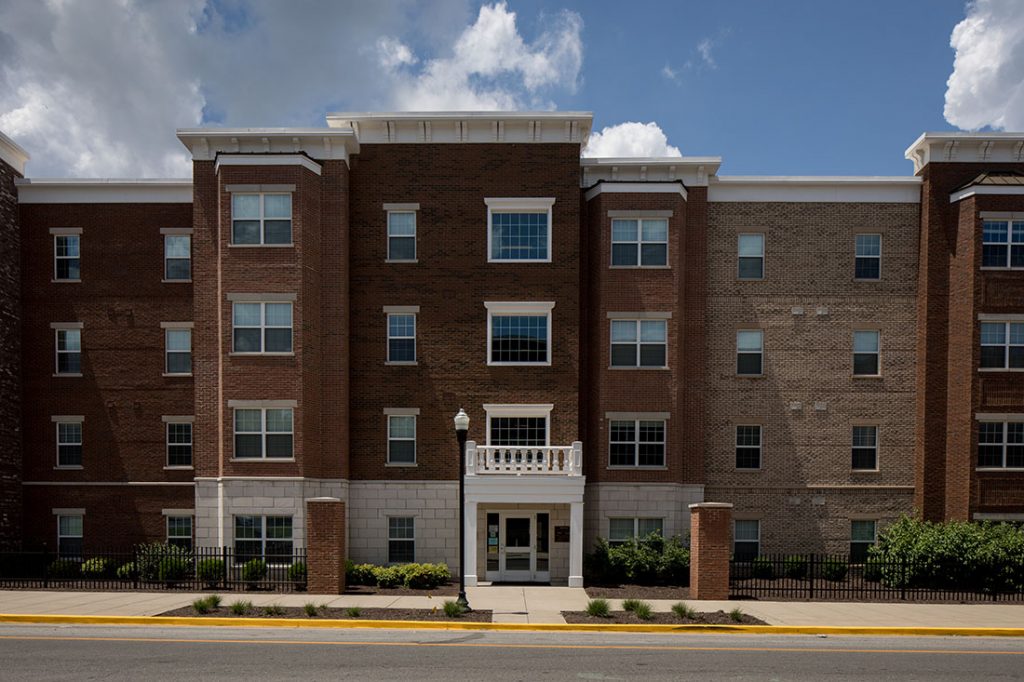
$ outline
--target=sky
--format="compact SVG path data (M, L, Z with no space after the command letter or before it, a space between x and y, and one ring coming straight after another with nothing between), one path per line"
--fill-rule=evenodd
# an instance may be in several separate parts
M323 126L325 113L338 111L551 109L594 112L594 127L585 156L723 156L722 175L910 175L913 167L902 153L924 130L1024 130L1024 0L864 0L841 2L814 0L618 1L591 0L415 1L409 0L0 0L0 129L31 153L27 174L36 177L189 177L189 157L174 135L175 128L203 126Z

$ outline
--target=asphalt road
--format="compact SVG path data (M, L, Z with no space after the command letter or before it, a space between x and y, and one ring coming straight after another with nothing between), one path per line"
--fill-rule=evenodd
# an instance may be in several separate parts
M0 625L0 680L215 679L266 680L299 679L416 680L679 680L683 679L780 680L879 679L920 680L997 680L1024 679L1024 640L1005 638L836 637L741 635L655 635L639 634L307 629Z

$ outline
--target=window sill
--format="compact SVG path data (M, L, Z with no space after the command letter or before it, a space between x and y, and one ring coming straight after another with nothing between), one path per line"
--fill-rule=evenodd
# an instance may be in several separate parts
M1017 267L999 266L983 266L979 268L982 271L1024 271L1024 268Z
M83 373L55 373L51 376L55 377L59 377L64 378L64 377L79 378L83 377Z
M411 463L398 463L386 462L384 467L393 468L414 468L418 467L418 463L415 462Z
M80 279L51 279L51 283L80 283L83 281Z
M294 243L284 244L239 244L229 243L228 248L240 248L244 249L249 248L292 248L296 245Z
M178 471L176 470L185 471L190 471L194 470L194 466L164 466L162 470L171 471Z
M550 362L488 362L486 366L503 367L543 367L545 366L550 367L552 363Z
M609 269L616 270L671 270L671 265L665 265L609 265Z
M871 375L860 375L854 374L850 377L855 380L880 380L884 378L884 376L879 374Z
M419 361L386 361L384 364L387 366L417 366Z
M754 468L748 467L734 467L734 471L740 473L759 473L763 471L761 467Z
M193 377L193 373L168 373L164 372L166 373L162 373L162 376L166 378L189 378Z
M552 259L494 259L488 258L488 263L501 264L538 264L545 263L550 264Z
M246 352L229 352L228 357L295 357L295 352L254 352L250 353Z
M257 457L238 458L233 457L228 460L232 462L271 463L293 463L296 461L294 457L290 458Z
M418 259L385 259L385 263L402 263L415 264L419 262Z
M660 466L642 466L638 465L634 466L622 465L608 465L605 470L615 470L646 471L668 471L668 465Z
M55 470L83 470L85 466L79 465L59 465L52 468Z
M191 284L193 279L162 279L160 283L172 283Z
M979 368L978 371L982 373L995 373L1004 372L1015 373L1024 372L1024 368L1009 368L1004 367L1000 368Z
M668 366L608 366L608 370L656 370L654 371L663 370L668 370L671 368Z
M873 469L851 469L850 472L852 474L876 474L881 473L879 468Z
M851 280L854 282L858 282L877 283L881 282L881 278L858 278L856 277Z
M976 472L1001 472L1020 473L1024 472L1024 467L976 467Z
M765 277L755 278L741 278L737 277L736 282L761 282L765 281Z
M741 379L747 379L756 380L765 379L767 375L763 374L736 374L735 377Z

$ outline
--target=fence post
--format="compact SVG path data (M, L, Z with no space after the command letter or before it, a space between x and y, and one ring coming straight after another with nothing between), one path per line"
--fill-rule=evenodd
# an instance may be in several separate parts
M705 502L689 505L691 520L691 533L690 598L697 600L723 600L728 599L730 588L730 557L732 546L732 504Z
M906 556L901 556L900 563L900 597L901 601L906 601Z
M44 545L43 552L43 584L44 588L48 588L49 586L50 566L51 562L48 546Z
M227 546L221 547L222 553L222 569L221 581L223 589L227 589L228 585L228 567L229 555Z
M813 552L810 556L808 569L809 581L809 600L814 598L815 556Z

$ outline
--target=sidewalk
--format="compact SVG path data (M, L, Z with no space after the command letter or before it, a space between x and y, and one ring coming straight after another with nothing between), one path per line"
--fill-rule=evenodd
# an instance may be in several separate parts
M1024 603L956 604L811 602L750 601L687 601L697 611L728 611L737 608L772 625L888 627L892 626L1001 627L1024 628ZM151 616L188 605L203 594L155 592L95 592L23 591L0 591L0 614ZM494 611L494 622L532 624L565 622L559 611L584 610L588 600L584 589L561 587L484 586L466 589L472 608ZM336 607L440 609L445 601L454 597L359 595L329 595L226 592L221 594L226 604L238 599L250 600L254 605L301 606L308 602ZM668 612L676 600L649 600L655 612ZM613 610L621 609L621 601L610 600Z

